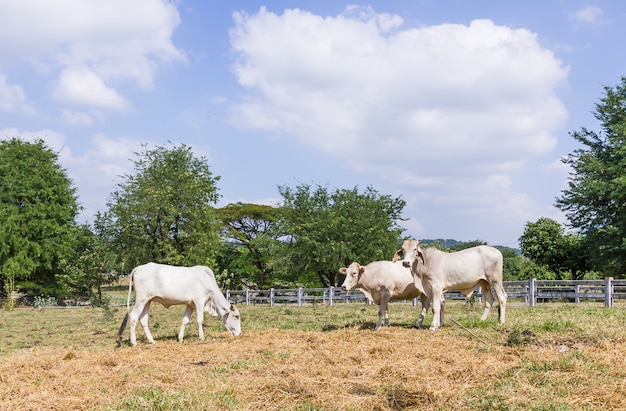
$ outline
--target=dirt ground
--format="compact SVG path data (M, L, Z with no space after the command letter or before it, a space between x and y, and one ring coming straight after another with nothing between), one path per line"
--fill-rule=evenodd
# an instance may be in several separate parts
M180 344L174 338L162 339L152 346L141 340L137 347L124 346L115 349L113 334L110 346L92 346L84 349L44 347L18 350L0 357L0 410L159 409L248 410L456 410L460 409L543 410L595 410L626 409L626 339L572 339L564 341L534 341L521 345L507 345L507 337L493 329L487 345L453 327L446 327L434 333L403 327L390 327L376 332L361 325L326 331L271 330L245 332L239 337L231 337L225 332L212 332L203 343L192 337Z

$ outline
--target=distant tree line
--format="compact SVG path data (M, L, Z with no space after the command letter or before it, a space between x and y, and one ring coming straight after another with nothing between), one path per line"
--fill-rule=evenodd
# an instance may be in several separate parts
M133 171L125 176L108 199L106 211L96 213L93 224L78 224L76 220L80 207L75 189L65 170L58 163L58 156L40 140L32 143L14 138L0 142L0 294L7 308L13 307L15 291L33 296L53 296L57 298L90 298L93 304L104 304L102 287L129 273L133 267L151 261L177 265L206 265L212 267L221 286L230 288L308 285L336 285L340 283L338 268L355 261L363 262L390 259L402 240L404 199L380 193L372 187L335 190L321 185L278 186L282 201L280 206L238 203L218 208L220 177L213 174L206 158L196 157L187 145L159 146L136 153ZM554 220L542 218L535 222L528 222L520 239L520 250L503 247L505 279L549 278L606 276L623 277L626 263L626 77L616 88L605 88L606 95L596 107L596 116L603 126L599 134L584 129L571 135L584 146L562 160L572 168L569 184L555 204L567 215L572 231L568 231ZM421 240L426 245L453 251L484 243L483 241Z

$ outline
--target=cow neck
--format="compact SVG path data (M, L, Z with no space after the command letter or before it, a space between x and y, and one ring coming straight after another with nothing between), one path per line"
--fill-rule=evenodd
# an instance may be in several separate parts
M219 290L214 292L213 291L212 299L214 306L215 310L220 318L222 318L229 312L230 308L230 304Z

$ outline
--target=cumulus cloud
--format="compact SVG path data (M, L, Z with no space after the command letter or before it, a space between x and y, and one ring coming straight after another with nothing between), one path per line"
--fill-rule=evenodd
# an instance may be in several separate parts
M36 0L25 0L17 2L0 2L0 67L16 61L26 61L41 75L57 77L53 95L61 101L82 105L118 109L126 106L124 99L115 88L115 82L130 80L146 90L152 87L157 68L163 63L185 60L185 54L174 46L171 39L174 30L180 22L179 14L174 4L168 1L152 0L88 2L77 0L62 0L51 2L44 2ZM80 93L78 87L85 84L99 92L89 96Z
M99 75L90 70L85 68L79 69L65 69L60 75L53 93L54 98L65 103L120 110L126 109L129 105L127 101L113 89L107 86Z
M22 110L27 113L31 113L35 111L28 102L24 91L22 87L18 85L8 84L6 76L0 73L0 110L8 111L17 110L17 109Z
M529 158L545 155L556 148L556 130L565 125L569 113L555 92L567 79L568 69L551 51L541 46L534 32L498 25L490 20L474 20L469 25L453 24L403 28L401 16L376 14L371 8L350 7L343 15L324 17L301 10L287 10L279 15L262 8L255 14L235 13L230 35L235 61L233 70L239 83L248 91L244 99L233 107L233 124L246 128L269 130L317 149L340 157L354 169L403 184L407 190L420 189L430 203L454 202L458 208L496 207L494 197L507 198L498 204L519 205L528 204L510 183L513 174L522 172Z

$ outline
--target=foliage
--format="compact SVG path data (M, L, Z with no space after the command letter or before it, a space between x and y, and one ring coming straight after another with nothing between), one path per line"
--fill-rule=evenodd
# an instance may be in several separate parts
M589 268L589 264L583 237L576 234L566 233L560 223L550 218L543 217L534 222L528 222L520 239L520 246L524 255L553 272L557 280L562 278L562 273L569 271L573 280L580 279Z
M608 276L623 276L626 272L626 77L621 77L621 83L614 87L604 87L605 95L596 106L594 116L600 123L601 129L599 133L584 128L570 134L584 146L564 158L563 162L571 167L572 172L568 182L568 188L562 191L562 196L556 200L556 206L565 212L571 226L578 229L586 237L589 257L595 267L601 270Z
M54 291L56 287L55 274L59 261L71 251L71 231L79 208L74 188L64 169L58 163L58 155L48 148L42 140L31 143L14 138L0 142L0 222L0 287L10 295L19 282L25 280Z
M43 308L48 308L57 306L57 300L55 297L49 296L35 296L33 302L33 306L38 309Z
M291 235L285 244L283 264L286 268L286 275L298 276L311 274L317 277L323 286L337 285L338 269L355 261L366 263L376 260L389 260L396 250L403 229L397 225L406 202L402 199L380 194L369 185L361 194L356 186L354 189L338 189L332 192L326 188L318 185L315 189L303 184L293 188L280 185L279 191L283 197L285 210L283 231Z
M75 298L86 296L93 300L92 305L97 306L102 306L103 300L102 287L111 283L119 277L114 269L118 261L117 253L111 250L108 237L105 233L106 228L100 224L101 221L97 220L94 227L96 232L92 232L91 228L87 225L80 226L73 230L75 238L74 254L62 260L63 273L57 275L57 279L66 289L69 295Z
M503 279L506 281L515 280L519 279L522 269L522 265L523 257L514 249L507 247L501 247L497 247L503 255Z
M138 158L134 163L134 174L126 174L108 203L109 211L98 216L98 221L112 237L112 244L121 257L121 269L127 272L137 265L151 261L176 265L213 265L216 250L219 244L217 219L212 205L220 198L216 185L219 177L212 174L205 158L195 158L189 147L183 144L170 149L160 146L137 154Z
M223 226L222 230L223 244L217 258L219 267L238 274L235 281L248 283L252 282L258 287L264 288L268 286L273 278L273 266L270 260L275 248L280 247L280 239L283 235L279 228L282 210L281 208L265 205L237 203L228 205L217 210L220 219Z
M545 265L539 264L530 259L526 257L522 257L520 271L517 280L528 280L532 278L540 280L555 280L556 278L555 274Z

